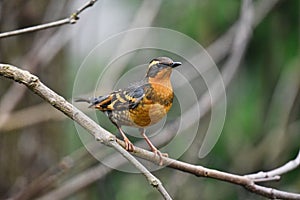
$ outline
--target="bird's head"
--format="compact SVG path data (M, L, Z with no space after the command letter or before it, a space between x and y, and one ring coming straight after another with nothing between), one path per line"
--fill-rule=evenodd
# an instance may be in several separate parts
M146 76L149 80L150 81L159 81L168 80L170 77L172 70L172 68L174 68L181 65L181 62L175 62L169 58L167 57L159 57L150 61L149 66L147 71Z

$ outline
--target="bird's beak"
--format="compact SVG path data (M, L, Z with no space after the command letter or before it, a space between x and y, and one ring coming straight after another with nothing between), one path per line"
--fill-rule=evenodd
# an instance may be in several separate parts
M171 65L172 68L174 68L181 65L183 63L179 62L173 62Z

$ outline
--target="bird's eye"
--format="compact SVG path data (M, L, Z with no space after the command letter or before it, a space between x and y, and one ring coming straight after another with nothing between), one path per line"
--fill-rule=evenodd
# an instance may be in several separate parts
M157 67L160 69L165 68L167 66L169 66L163 63L159 63L158 65L157 63Z

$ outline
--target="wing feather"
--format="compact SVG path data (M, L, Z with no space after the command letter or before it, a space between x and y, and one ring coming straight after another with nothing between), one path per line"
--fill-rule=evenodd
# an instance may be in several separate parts
M145 95L145 91L149 85L145 84L140 86L136 85L133 85L123 90L119 90L112 93L106 96L102 96L97 98L98 101L95 101L94 107L102 111L108 111L119 110L132 109L136 107L141 101Z

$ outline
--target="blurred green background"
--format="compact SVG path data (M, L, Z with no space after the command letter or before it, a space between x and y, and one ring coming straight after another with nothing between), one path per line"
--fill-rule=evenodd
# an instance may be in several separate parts
M271 170L287 162L296 156L300 146L300 113L299 10L300 6L298 0L256 0L254 6L267 5L276 2L267 15L261 18L254 27L246 52L233 78L226 88L227 102L227 112L224 126L221 136L211 152L203 159L198 158L199 147L210 119L210 113L206 114L200 121L199 131L192 145L179 159L180 160L236 174L248 174L263 170ZM102 165L83 148L73 122L65 117L24 87L2 77L0 83L0 200L12 197L16 199L32 199L43 196L66 186L71 186L74 179L80 184L76 178L88 172L96 174L103 173L102 177L81 188L71 192L63 199L161 199L159 193L149 185L143 176L110 169ZM111 36L131 28L144 27L162 27L182 32L196 41L207 49L224 35L240 16L241 1L198 0L156 1L101 0L82 14L78 23L7 38L0 39L0 63L8 63L26 69L35 74L49 87L67 99L72 99L74 82L79 68L84 59L95 46ZM265 199L238 186L216 180L197 177L170 169L164 168L153 173L161 180L174 199ZM2 0L0 4L0 33L64 18L86 1L54 1L44 0L36 1ZM281 181L264 183L263 185L293 192L300 192L300 173L299 168L282 176ZM216 62L221 71L231 53L228 49ZM113 126L100 114L97 118L104 120L102 125L111 131L116 132ZM119 72L120 76L129 70L133 61L129 61L124 69ZM95 84L87 79L86 88L94 88ZM175 118L178 113L171 110L170 119ZM197 87L197 81L192 80L194 86ZM204 91L199 91L198 98L202 95ZM102 153L105 158L105 147ZM268 11L266 6L262 11ZM105 92L112 88L105 88ZM91 73L87 77L95 75ZM231 39L227 43L231 44Z

